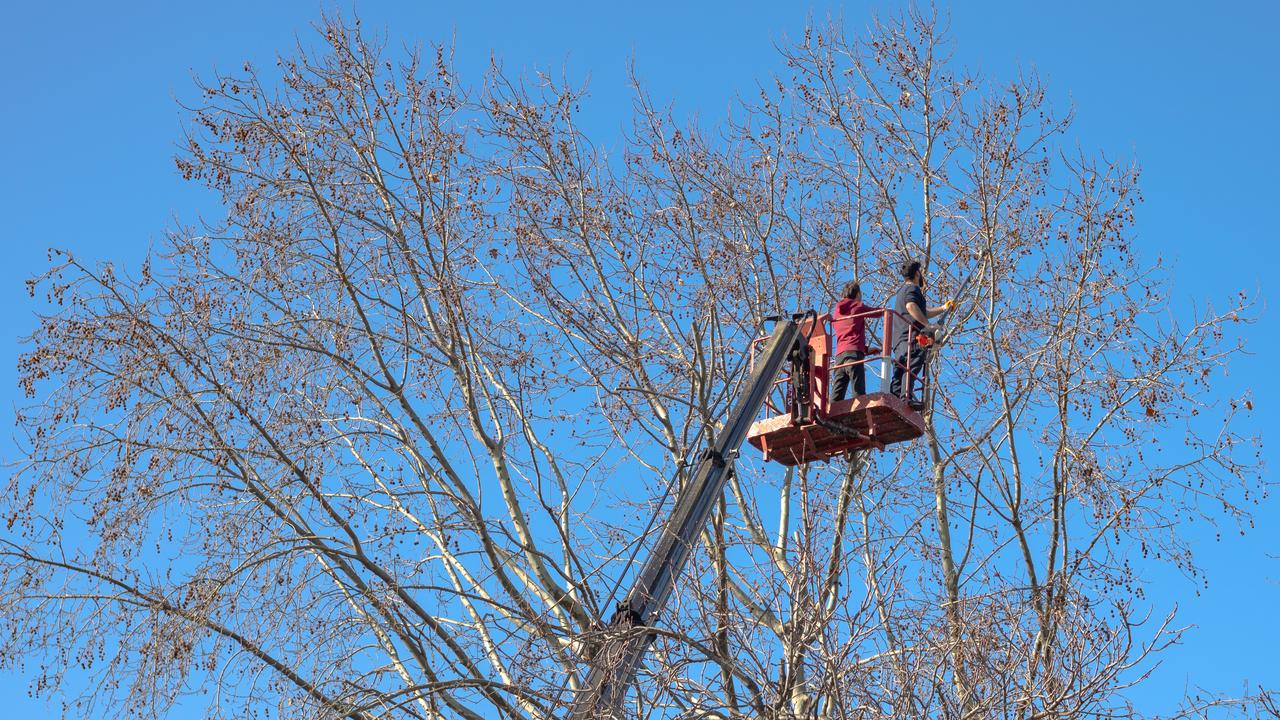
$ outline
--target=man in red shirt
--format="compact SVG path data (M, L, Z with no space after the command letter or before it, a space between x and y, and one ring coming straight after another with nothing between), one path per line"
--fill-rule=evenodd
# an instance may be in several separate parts
M865 358L867 347L865 339L865 322L867 317L875 314L882 309L863 305L859 282L848 282L843 291L843 297L834 307L832 313L832 327L835 340L833 367L850 362L857 362L858 364L834 370L832 374L831 401L843 400L851 377L855 396L865 394L865 366L861 361Z

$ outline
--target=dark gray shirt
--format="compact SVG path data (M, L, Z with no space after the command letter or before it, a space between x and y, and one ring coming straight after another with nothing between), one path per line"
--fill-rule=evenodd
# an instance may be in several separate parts
M909 321L907 323L898 317L894 318L895 331L894 336L894 357L906 354L910 345L912 336L925 327L911 317L907 310L907 303L915 303L922 313L927 313L927 305L925 296L922 289L916 284L909 282L904 282L894 298L894 310Z

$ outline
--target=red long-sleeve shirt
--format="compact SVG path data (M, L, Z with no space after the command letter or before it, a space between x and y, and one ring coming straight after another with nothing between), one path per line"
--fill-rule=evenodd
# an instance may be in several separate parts
M832 327L835 340L834 354L838 356L845 352L853 351L866 352L865 325L866 318L882 311L882 309L865 305L861 301L845 298L838 302L832 312Z

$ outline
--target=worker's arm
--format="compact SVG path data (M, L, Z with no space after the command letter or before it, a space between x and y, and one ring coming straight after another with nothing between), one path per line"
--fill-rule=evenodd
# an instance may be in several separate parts
M922 331L930 333L937 329L927 320L940 312L929 311L928 316L915 302L907 302L905 306L908 314L917 322L924 326Z

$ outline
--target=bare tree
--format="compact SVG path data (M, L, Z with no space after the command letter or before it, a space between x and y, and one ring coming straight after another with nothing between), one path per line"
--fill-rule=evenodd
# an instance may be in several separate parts
M443 47L398 61L352 23L324 22L322 47L281 59L277 78L250 67L202 84L179 169L222 194L226 221L179 230L134 274L64 255L30 287L53 302L21 363L29 455L6 492L0 570L4 662L42 658L37 690L53 692L90 677L71 714L161 714L192 686L211 691L211 717L271 710L283 717L553 717L569 703L635 561L743 378L748 346L765 315L826 303L848 275L887 295L894 265L910 254L928 264L936 295L975 277L933 372L927 435L915 444L782 473L744 455L668 612L626 713L640 717L1009 718L1135 716L1125 694L1178 632L1172 618L1151 618L1140 573L1152 561L1200 572L1181 530L1191 520L1249 525L1249 506L1264 494L1254 439L1235 430L1247 398L1216 404L1209 383L1242 347L1234 324L1248 321L1249 299L1187 313L1165 308L1171 279L1133 248L1137 169L1064 148L1070 117L1057 115L1035 76L993 86L954 67L943 21L916 11L875 25L861 41L826 23L781 50L786 69L712 132L679 123L638 87L634 126L612 153L577 127L582 89L547 77L512 78L496 67L479 87L463 84Z

